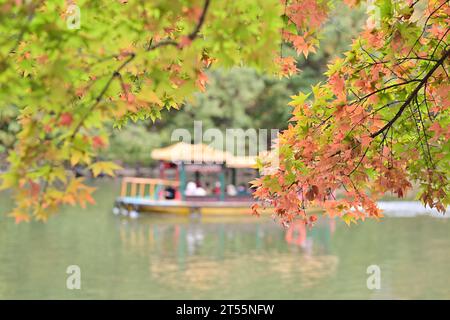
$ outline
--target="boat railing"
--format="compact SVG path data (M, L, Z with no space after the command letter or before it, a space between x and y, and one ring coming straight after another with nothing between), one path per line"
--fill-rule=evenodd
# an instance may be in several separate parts
M122 179L121 192L121 197L128 197L147 198L157 200L160 198L160 191L163 191L167 187L172 187L176 189L179 187L179 181L175 181L171 180L150 178L129 177L125 177Z

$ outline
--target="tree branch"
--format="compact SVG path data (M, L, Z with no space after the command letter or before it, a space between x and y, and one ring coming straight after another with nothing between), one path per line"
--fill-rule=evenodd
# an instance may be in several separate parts
M429 71L422 79L418 85L408 97L395 115L388 123L379 130L371 134L371 137L374 138L376 137L392 126L400 117L404 111L408 106L416 97L421 88L426 84L428 80L432 75L440 66L444 64L445 60L450 56L450 50L446 50L442 56L438 61Z
M114 71L105 85L89 109L89 110L81 120L75 129L70 137L74 138L75 136L81 128L88 115L94 110L108 90L112 82L116 78L121 78L120 72L131 62L135 59L136 55L135 53L131 53L128 59L127 59ZM204 23L205 19L209 6L211 0L205 0L203 10L198 22L194 30L187 36L191 41L195 39L198 35L202 26ZM147 52L163 46L171 45L175 46L179 46L179 44L172 40L163 40L153 45L149 44L151 45L147 48Z
M188 37L190 40L194 40L197 36L201 28L204 23L209 6L210 2L210 0L205 0L202 13L197 24L197 25L194 30L190 33Z
M200 17L195 28L194 29L187 37L189 40L193 41L198 35L204 23L206 16L211 0L205 0L202 12ZM180 45L179 43L173 40L170 39L160 40L159 42L154 44L150 44L147 49L147 51L151 51L157 48L165 46L174 46L179 47Z

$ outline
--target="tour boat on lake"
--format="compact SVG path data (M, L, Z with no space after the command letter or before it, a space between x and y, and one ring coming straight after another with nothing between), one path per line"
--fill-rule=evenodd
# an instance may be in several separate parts
M227 152L221 151L203 144L191 144L179 142L170 146L152 151L151 157L159 162L159 178L123 177L120 196L116 200L115 213L135 215L139 212L145 211L159 213L195 214L220 215L251 214L251 205L255 202L248 182L258 175L256 168L256 157L248 156L234 156Z

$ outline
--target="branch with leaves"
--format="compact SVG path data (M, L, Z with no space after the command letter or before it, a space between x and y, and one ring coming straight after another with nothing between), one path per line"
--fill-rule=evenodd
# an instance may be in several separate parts
M305 209L309 206L323 206L327 215L340 217L348 224L367 218L379 218L383 215L376 205L376 200L386 193L392 193L402 198L414 183L420 187L419 196L424 204L443 213L450 203L449 168L450 151L449 82L448 74L450 53L448 49L450 13L449 1L437 0L431 1L378 2L379 25L368 24L345 57L336 59L329 67L327 83L312 88L313 98L301 93L290 103L294 108L290 128L280 134L278 143L279 157L279 167L261 159L263 176L252 183L257 189L254 195L266 205L275 205L277 216L287 225L295 219L301 219L310 224L315 221L315 217L309 215Z
M93 203L92 193L94 189L73 174L74 167L88 168L94 176L102 173L111 174L113 165L97 159L98 152L107 147L111 127L123 127L128 121L148 120L155 121L160 118L162 109L179 109L197 90L205 90L207 78L205 71L209 68L248 65L270 73L283 72L282 66L277 63L283 17L282 6L278 0L255 0L244 3L204 0L146 1L129 2L117 0L91 1L76 1L81 13L79 29L68 28L68 22L74 13L68 9L69 2L63 0L51 1L24 1L6 0L0 5L1 33L12 36L4 41L0 48L0 75L2 108L13 108L19 113L17 120L20 127L14 147L8 150L7 172L0 176L0 189L11 189L17 205L11 214L18 222L32 219L45 220L63 205ZM294 11L289 13L294 20L301 14Z

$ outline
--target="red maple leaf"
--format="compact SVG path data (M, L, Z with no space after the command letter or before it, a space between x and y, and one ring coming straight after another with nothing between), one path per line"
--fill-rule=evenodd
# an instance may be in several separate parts
M94 136L92 139L93 147L97 149L102 148L106 146L106 144L103 139L99 136Z
M73 117L71 113L65 112L66 113L62 113L60 117L59 124L61 126L67 126L67 127L71 125L73 121Z

